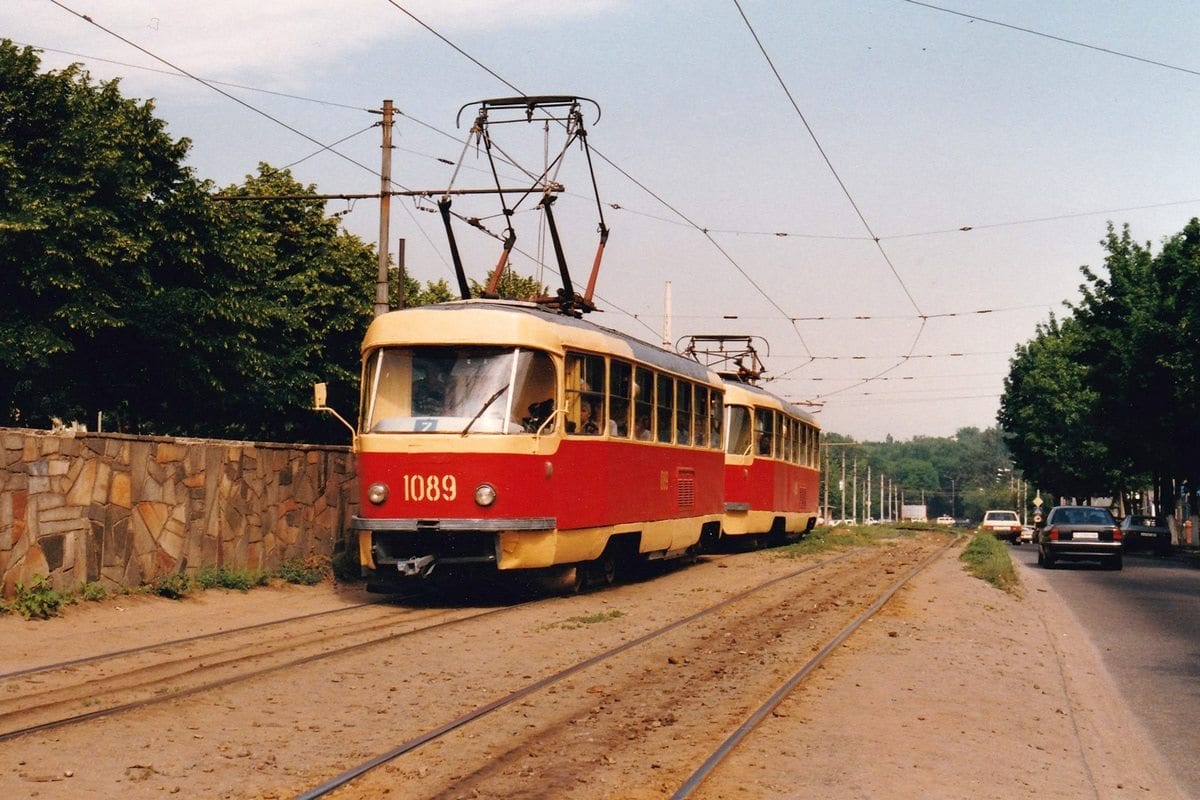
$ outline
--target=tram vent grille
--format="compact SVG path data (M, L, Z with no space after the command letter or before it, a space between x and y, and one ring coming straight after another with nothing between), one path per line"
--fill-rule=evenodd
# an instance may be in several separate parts
M695 472L691 469L680 469L677 473L677 478L678 506L682 509L690 509L694 507L695 503Z

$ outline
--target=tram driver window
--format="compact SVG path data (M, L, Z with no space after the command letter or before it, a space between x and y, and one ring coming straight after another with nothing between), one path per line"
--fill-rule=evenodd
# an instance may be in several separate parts
M604 432L605 408L605 398L603 390L605 385L605 366L603 356L569 354L566 361L565 394L567 410L567 432L576 435L598 435Z

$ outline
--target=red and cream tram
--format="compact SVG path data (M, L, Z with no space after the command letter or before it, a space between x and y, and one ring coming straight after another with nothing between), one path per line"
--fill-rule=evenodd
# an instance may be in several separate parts
M416 576L447 577L532 571L575 584L611 581L621 562L695 554L702 538L715 539L721 526L725 455L722 450L723 384L718 375L697 362L608 329L528 303L491 300L467 300L385 313L373 320L364 338L361 410L355 442L361 491L359 514L354 518L361 566L377 589Z
M778 544L810 532L818 516L820 431L811 415L757 386L726 376L725 391L725 452L724 507L720 534L725 543Z

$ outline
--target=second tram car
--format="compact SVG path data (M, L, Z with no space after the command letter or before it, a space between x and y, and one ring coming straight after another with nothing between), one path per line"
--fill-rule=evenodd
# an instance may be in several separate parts
M812 530L818 517L820 448L820 430L811 415L758 386L727 376L725 380L725 443L724 510L720 535L725 544L777 544L802 536Z
M357 530L360 564L375 589L410 578L500 574L531 570L577 585L612 581L620 564L640 559L672 558L697 552L700 542L717 538L722 522L725 475L723 383L716 373L693 360L568 315L556 314L534 304L491 300L467 300L381 314L371 323L362 346L363 372L360 414L355 442L362 501L351 526Z

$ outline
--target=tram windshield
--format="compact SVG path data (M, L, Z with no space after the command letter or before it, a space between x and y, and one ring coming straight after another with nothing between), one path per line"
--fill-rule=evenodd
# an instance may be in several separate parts
M751 449L753 428L751 410L746 407L728 404L725 408L727 416L726 429L727 433L726 452L730 454L742 456L750 454Z
M425 346L380 348L369 353L364 368L364 398L360 428L364 433L513 434L553 431L556 390L555 369L550 356L543 352L509 347L429 345Z

